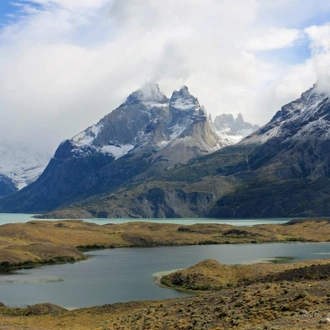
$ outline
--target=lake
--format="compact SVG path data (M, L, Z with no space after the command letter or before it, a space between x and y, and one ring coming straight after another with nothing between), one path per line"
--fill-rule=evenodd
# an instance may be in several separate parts
M129 222L136 221L143 221L164 223L187 224L204 223L208 223L229 224L237 226L252 226L258 224L269 224L284 223L294 218L275 218L253 219L220 219L198 218L162 219L137 219L127 218L119 219L97 218L93 218L91 219L83 219L84 221L96 223L101 225L111 223L116 223L116 224ZM32 221L36 221L31 214L0 213L0 225L8 223L16 223ZM53 220L51 219L45 219L51 221L57 221L58 219Z
M330 244L324 243L311 244L305 243L266 243L259 244L216 245L144 248L129 248L95 251L86 253L92 258L86 261L71 264L48 266L27 270L18 271L15 275L0 275L0 301L9 306L18 307L44 302L50 302L68 308L74 308L137 300L155 300L188 296L186 294L175 290L162 288L156 285L153 277L160 272L185 268L208 258L213 258L224 264L251 263L275 259L279 257L292 257L292 261L326 258L330 258Z

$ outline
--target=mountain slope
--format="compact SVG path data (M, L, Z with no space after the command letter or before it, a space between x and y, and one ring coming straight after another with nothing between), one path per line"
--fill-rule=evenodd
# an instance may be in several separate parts
M234 218L253 217L330 216L330 173L329 169L330 159L330 99L328 94L320 92L315 85L298 99L282 107L269 123L237 144L196 159L183 166L166 171L155 177L149 177L141 184L137 183L124 186L114 191L110 196L107 194L95 196L85 201L72 205L69 211L75 212L81 208L93 214L102 214L109 217L127 216L136 217L230 217ZM62 212L56 212L57 216Z
M10 143L0 142L0 173L6 176L12 180L15 185L17 189L21 189L36 180L45 168L51 157L51 155L44 151L31 149L29 146L22 144L17 144Z
M193 159L217 150L223 146L218 136L214 133L207 120L205 111L199 104L198 100L190 94L186 86L173 93L170 99L161 93L157 85L149 84L142 89L131 94L124 103L100 120L97 124L90 127L72 138L61 143L48 165L38 180L14 195L2 200L0 204L0 211L13 212L44 212L102 193L109 193L121 185L141 181L157 175L176 166L184 164Z
M1 174L0 175L0 198L11 194L17 191L17 189L11 179Z

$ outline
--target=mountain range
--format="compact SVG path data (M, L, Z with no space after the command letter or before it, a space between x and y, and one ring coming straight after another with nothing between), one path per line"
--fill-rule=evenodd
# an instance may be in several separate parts
M218 136L214 133L208 120L205 111L196 98L189 93L188 88L184 87L173 93L170 99L160 92L158 85L152 84L146 84L143 88L129 95L125 102L103 118L97 123L72 138L61 143L45 170L36 181L10 198L8 206L10 210L21 212L42 212L95 195L99 193L111 191L123 184L132 181L138 181L186 163L190 160L217 150L224 146ZM7 203L7 199L0 202Z
M48 217L219 217L217 218L324 216L330 214L329 155L330 102L328 94L320 91L316 85L302 94L300 98L282 107L268 123L236 144L227 146L229 142L214 132L221 130L230 136L234 132L257 129L251 125L245 125L242 117L227 117L229 122L234 120L236 127L223 124L217 127L217 119L213 122L208 119L204 109L186 87L173 93L169 99L161 93L157 85L150 84L131 94L124 103L97 123L71 139L61 143L47 167L36 181L19 191L0 200L0 212L49 212Z

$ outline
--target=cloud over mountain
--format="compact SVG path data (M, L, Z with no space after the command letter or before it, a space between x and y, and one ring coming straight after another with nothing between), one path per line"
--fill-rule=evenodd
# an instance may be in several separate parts
M305 0L303 7L298 0L288 0L277 2L265 0L220 0L183 0L179 2L170 0L159 1L143 0L130 1L126 0L18 0L13 4L20 10L0 28L0 69L4 78L0 82L1 140L25 140L42 147L47 147L54 150L57 144L101 117L123 101L127 94L149 81L157 81L167 96L174 89L187 85L209 112L215 116L223 112L236 114L241 113L250 121L261 124L269 120L280 106L298 96L318 79L322 85L327 86L330 61L328 53L329 27L326 22L330 12L330 4L323 2L315 6L315 0Z

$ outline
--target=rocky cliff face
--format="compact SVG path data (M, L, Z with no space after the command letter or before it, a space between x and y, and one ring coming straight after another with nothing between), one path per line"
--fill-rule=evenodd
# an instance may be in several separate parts
M157 85L149 84L129 95L125 102L103 118L97 123L72 138L61 143L52 159L38 180L14 196L0 202L0 210L20 212L41 212L53 209L97 194L110 192L121 185L139 181L159 174L176 166L184 164L193 159L217 150L223 146L219 137L215 134L206 118L206 114L196 98L190 94L186 86L172 94L170 99L161 93Z

